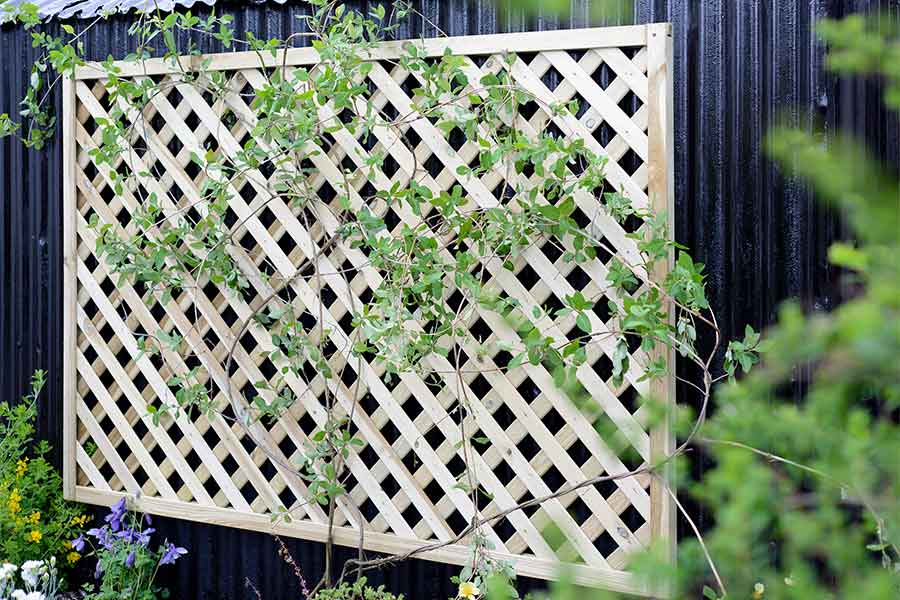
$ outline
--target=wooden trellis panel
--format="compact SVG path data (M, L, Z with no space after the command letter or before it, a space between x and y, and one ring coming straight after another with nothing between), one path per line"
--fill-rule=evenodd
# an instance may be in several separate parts
M152 513L324 541L327 516L317 504L306 502L306 486L267 458L232 420L181 417L152 424L147 407L172 394L166 381L191 367L173 352L151 357L138 351L136 332L178 332L201 359L203 378L221 401L227 376L221 363L252 308L241 297L209 284L192 286L166 305L144 297L95 254L95 231L87 226L90 217L123 228L139 202L135 190L112 194L108 166L96 166L89 151L100 143L97 121L112 109L100 69L86 65L64 88L65 177L66 487L68 498L109 505L124 494L139 495L137 506ZM612 339L594 346L578 377L603 409L602 423L589 423L541 365L497 370L509 358L496 349L462 378L472 415L464 430L490 443L474 443L472 461L478 480L494 499L476 508L456 483L461 471L460 428L452 416L460 394L458 382L438 374L453 369L440 356L429 360L435 374L425 378L410 373L390 382L379 365L343 356L365 392L352 420L366 446L350 457L348 491L359 511L345 500L338 503L336 542L356 546L362 524L366 549L397 553L455 536L477 512L485 516L601 474L626 472L667 453L673 442L668 425L650 430L641 397L647 393L673 404L673 379L651 385L640 381L646 358L636 354L623 386L610 383ZM583 140L591 150L608 156L607 183L628 195L635 204L672 212L671 32L667 24L439 39L420 42L431 57L448 49L468 57L469 81L506 67L521 86L545 103L580 100L578 115L552 115L536 103L518 116L516 126L533 135L540 131ZM512 560L520 575L553 578L558 560L569 562L579 581L617 590L645 593L627 570L629 554L658 538L674 549L674 519L671 498L658 479L644 474L590 487L510 515L484 528L499 557ZM263 79L256 53L210 55L208 69L224 71L233 93L212 105L164 62L121 63L121 76L172 81L146 108L131 145L147 150L123 153L117 167L154 173L141 184L176 210L197 202L205 174L189 164L191 152L234 153L250 137L254 116L248 105ZM277 200L257 211L266 194L263 172L240 183L229 208L242 225L236 258L252 270L265 258L287 277L336 231L326 217L307 229L297 211ZM404 146L382 130L375 149L389 153L393 167L374 174L375 189L408 181L418 165L429 165L422 182L436 191L459 184L479 206L496 205L495 191L507 175L493 171L479 178L456 173L479 153L474 143L453 144L425 118L408 128ZM553 306L577 290L592 297L604 290L607 256L579 266L564 262L550 245L528 249L512 273L486 262L495 283L524 307ZM310 310L321 308L335 348L349 349L351 307L370 295L378 280L361 253L338 245L325 254L325 270L357 267L350 288L298 278L293 291ZM318 396L326 383L316 378L308 390L294 381L299 400L279 423L254 425L254 435L291 461L326 417ZM333 201L344 169L350 169L357 192L370 183L360 170L368 153L353 135L344 129L314 162L318 172L310 179L323 205ZM411 111L411 75L395 62L401 46L386 42L372 55L373 102L403 115ZM259 350L273 348L264 329L250 326L236 353L232 384L238 389L266 378L272 366ZM578 192L576 214L624 257L635 257L636 247L591 194ZM513 342L517 334L496 314L476 311L470 324L471 339L460 348L473 361L476 343ZM464 565L469 551L463 542L425 553L425 558ZM292 66L315 64L318 55L312 49L294 49L267 62ZM576 326L572 316L536 322L545 334L563 340ZM602 300L591 318L597 332L611 319ZM272 523L270 516L282 506L292 510L292 521ZM345 410L352 394L343 384L332 389ZM393 223L415 223L415 216L396 207ZM551 523L563 534L561 546L545 533ZM270 291L261 277L252 282L260 298ZM517 54L509 66L505 54Z

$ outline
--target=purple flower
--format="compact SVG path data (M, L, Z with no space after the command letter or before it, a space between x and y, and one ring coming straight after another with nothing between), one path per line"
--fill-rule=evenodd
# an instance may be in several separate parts
M87 531L87 535L97 538L98 542L106 549L110 549L114 540L113 540L111 532L109 527L104 526L103 528L93 528Z
M99 539L104 536L105 528L101 529L102 528L92 528L86 531L86 534Z
M85 544L83 533L73 540L71 542L72 547L78 552L82 552L84 548Z
M155 528L148 528L138 533L136 540L137 542L145 547L149 545L150 541L150 537L153 532L155 532Z
M144 530L132 529L134 528L120 531L115 536L131 544L136 543L146 547L150 542L150 536L156 530L153 528L149 528Z
M186 549L182 547L177 547L171 543L167 543L164 553L159 562L160 565L172 564L181 556L187 553Z
M136 555L135 551L131 551L127 556L125 560L125 566L129 568L133 567L135 562Z
M123 498L112 506L110 514L105 517L105 520L110 526L114 532L120 530L124 518L127 513L126 500L127 499Z
M98 559L95 569L94 575L95 579L99 579L102 577L103 571L102 566L100 561Z

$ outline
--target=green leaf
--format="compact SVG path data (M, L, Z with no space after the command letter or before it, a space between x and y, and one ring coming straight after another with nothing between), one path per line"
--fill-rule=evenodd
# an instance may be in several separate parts
M578 328L582 331L587 334L592 334L592 328L590 320L587 314L582 312L577 315L576 320L576 324Z
M617 343L612 358L613 367L611 379L614 385L618 387L623 383L624 375L629 368L630 356L627 343L623 336Z

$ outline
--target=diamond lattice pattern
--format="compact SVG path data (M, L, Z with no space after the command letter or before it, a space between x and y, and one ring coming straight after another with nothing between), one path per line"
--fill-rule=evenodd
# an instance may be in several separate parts
M328 385L344 415L353 409L352 428L366 444L348 458L347 498L337 502L337 541L353 546L363 526L367 549L395 552L454 537L477 515L486 516L592 477L632 470L650 461L652 437L642 399L650 390L640 376L647 357L634 347L632 367L621 386L611 384L613 338L592 348L577 376L602 409L586 417L541 365L504 370L511 358L498 344L517 342L516 333L497 313L472 311L468 338L459 342L463 379L458 381L447 358L429 357L427 374L385 375L383 364L351 356L352 312L372 297L381 277L362 251L332 241L339 225L330 212L348 175L356 209L377 191L413 178L437 192L459 184L472 202L483 207L500 203L509 173L502 168L479 177L458 174L457 167L476 161L480 149L457 130L445 135L427 118L412 120L401 130L380 128L368 140L340 129L309 157L309 183L319 206L299 210L268 194L272 173L260 168L233 182L228 217L238 242L232 252L246 272L287 277L310 267L307 259L319 248L327 248L320 263L321 277L296 276L289 292L314 325L323 319L340 382L327 382L313 371L306 380L287 379L298 400L281 420L253 424L250 436L237 424L230 406L215 420L195 415L153 423L147 410L173 394L169 380L194 369L224 407L227 381L239 392L272 378L281 365L266 355L274 343L263 326L243 324L271 289L267 277L251 277L251 292L239 295L207 282L193 282L165 305L141 286L122 279L95 253L96 235L90 219L133 233L130 217L146 194L156 194L168 215L180 210L202 216L201 190L207 174L191 161L191 153L234 154L250 139L255 117L249 105L266 78L256 61L223 54L230 95L216 102L162 67L149 75L164 86L141 113L126 109L132 144L113 167L121 175L137 174L120 194L114 194L110 166L94 164L91 151L101 143L99 123L113 108L103 80L86 70L70 84L75 109L66 129L72 137L76 245L74 309L77 325L73 410L76 498L106 503L122 493L138 494L145 510L322 540L327 526L327 513L309 498L305 484L258 448L262 442L286 463L296 462L311 434L326 421L323 396ZM648 28L635 27L604 44L604 34L572 36L577 49L548 48L547 37L492 36L469 55L466 68L471 82L503 69L538 100L524 106L513 124L525 133L583 139L590 150L608 156L608 189L622 190L637 206L649 205L652 144ZM598 484L510 515L483 527L499 555L513 559L519 572L549 578L556 559L574 563L579 575L628 590L628 556L651 541L651 478L645 474ZM609 252L581 265L561 260L562 249L550 242L526 250L510 272L494 259L479 265L490 285L519 302L528 315L535 306L554 309L576 290L591 298L604 293ZM389 117L412 113L418 81L385 51L367 76L373 104ZM606 214L594 194L578 192L575 217L625 259L636 257L636 247L626 234L641 227L639 221L621 226ZM187 360L172 352L142 353L137 340L160 330L181 335L196 358ZM478 507L458 483L464 465L461 430L473 440L469 462L483 491ZM579 336L573 317L543 317L535 321L543 333L561 341ZM369 204L392 228L419 222L408 208ZM459 564L466 560L465 540L426 556ZM604 298L591 315L595 331L614 326ZM551 114L549 103L579 100L578 114ZM387 157L381 169L367 168L366 159L376 152ZM294 518L271 525L269 515L288 509ZM241 331L230 373L222 364ZM463 428L458 424L461 400L470 403ZM515 46L516 58L509 64L503 50ZM288 64L313 62L302 52ZM348 284L337 272L351 272Z

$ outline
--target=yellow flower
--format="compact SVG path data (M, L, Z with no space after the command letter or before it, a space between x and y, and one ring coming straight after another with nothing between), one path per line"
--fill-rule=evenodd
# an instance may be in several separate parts
M16 474L16 478L20 478L24 475L27 470L28 466L28 458L24 459L17 460Z
M477 599L480 595L480 590L474 583L470 582L463 582L459 584L458 598L470 600Z
M88 519L87 515L79 515L81 516L76 516L71 519L71 524L75 526L82 527L84 526Z
M41 514L39 511L33 511L27 520L33 525L37 525L40 520Z
M26 537L27 540L36 543L41 541L42 537L42 533L37 530L32 530Z
M19 493L17 488L14 488L10 494L7 504L10 512L14 514L18 513L22 506L20 505L22 498Z
M81 557L81 555L76 551L70 551L66 556L66 558L69 564L73 564L77 562Z
M753 600L759 600L763 597L765 590L765 586L761 583L756 583L754 586L754 591L752 596Z

